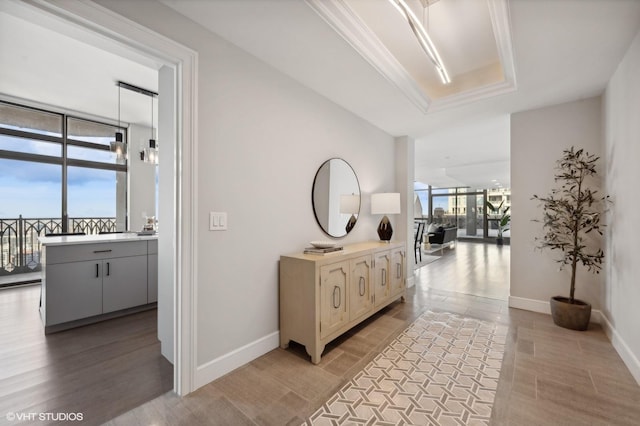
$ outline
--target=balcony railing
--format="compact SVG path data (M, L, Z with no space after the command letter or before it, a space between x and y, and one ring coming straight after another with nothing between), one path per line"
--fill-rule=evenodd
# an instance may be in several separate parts
M40 261L41 253L41 246L38 237L51 233L61 233L63 229L63 221L59 218L24 218L20 216L16 218L0 219L0 276L39 271L41 267ZM116 218L107 217L105 218L68 218L68 232L83 232L87 234L97 234L101 232L116 232Z

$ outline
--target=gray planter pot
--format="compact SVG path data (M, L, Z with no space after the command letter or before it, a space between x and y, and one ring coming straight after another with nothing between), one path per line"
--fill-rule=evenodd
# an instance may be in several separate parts
M551 312L554 323L559 326L568 329L582 331L587 330L589 324L591 313L591 305L588 303L574 298L574 303L569 303L569 298L559 296L555 296L550 299Z

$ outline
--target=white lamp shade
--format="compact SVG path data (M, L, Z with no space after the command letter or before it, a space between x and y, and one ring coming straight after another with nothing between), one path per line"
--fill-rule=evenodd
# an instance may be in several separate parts
M371 199L371 214L381 214L385 215L390 214L401 214L400 205L400 193L379 193L377 194L372 194Z
M340 214L354 214L359 213L360 205L360 196L353 194L349 194L345 195L340 195Z

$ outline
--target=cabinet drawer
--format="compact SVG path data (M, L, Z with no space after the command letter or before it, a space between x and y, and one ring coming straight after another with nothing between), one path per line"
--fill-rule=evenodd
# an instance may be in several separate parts
M50 246L46 247L46 264L53 264L110 258L124 257L140 255L147 255L147 241L131 241L129 242L123 242L88 244L82 244L58 246Z

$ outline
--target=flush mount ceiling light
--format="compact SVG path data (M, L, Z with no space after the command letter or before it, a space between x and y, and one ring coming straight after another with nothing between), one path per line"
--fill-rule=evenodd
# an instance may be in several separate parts
M451 81L442 61L435 46L420 21L409 7L404 0L389 0L391 3L407 21L412 31L418 40L420 45L434 65L443 84L449 84Z

